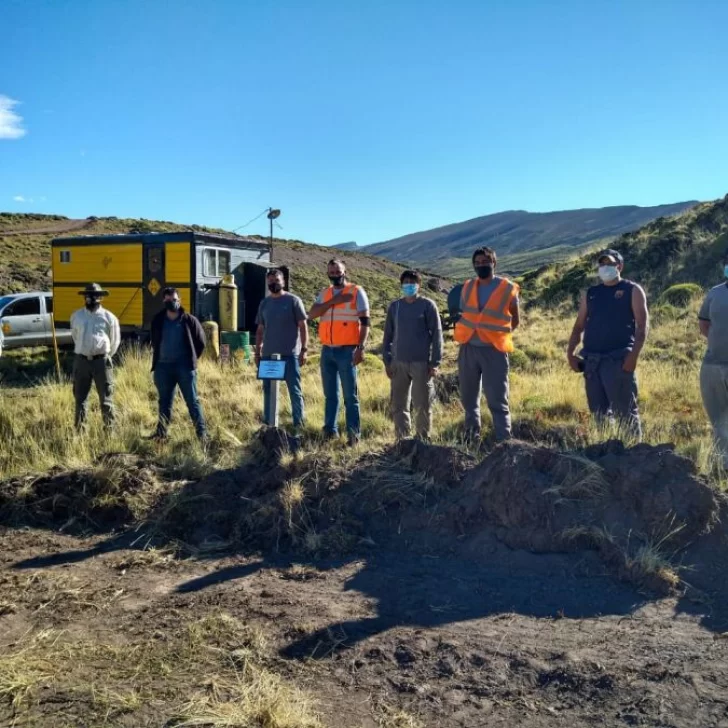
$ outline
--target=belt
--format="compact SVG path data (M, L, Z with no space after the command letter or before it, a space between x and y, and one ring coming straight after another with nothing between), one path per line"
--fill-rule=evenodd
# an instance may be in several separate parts
M90 361L93 360L105 359L109 356L105 354L91 355L76 354L76 356Z

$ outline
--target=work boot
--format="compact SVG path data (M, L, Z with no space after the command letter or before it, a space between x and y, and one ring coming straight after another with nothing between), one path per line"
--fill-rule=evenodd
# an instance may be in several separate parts
M155 432L145 438L146 440L160 442L165 442L168 438L167 432L157 429Z
M353 432L349 432L347 439L347 446L351 448L358 446L360 443L361 438L359 434Z
M322 431L322 436L325 441L328 441L338 439L338 432L337 432L323 428Z

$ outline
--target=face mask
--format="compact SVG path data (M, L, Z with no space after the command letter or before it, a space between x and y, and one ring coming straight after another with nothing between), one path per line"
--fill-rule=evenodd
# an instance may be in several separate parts
M613 265L600 265L598 271L598 275L600 279L604 282L609 282L614 280L619 276L619 271L617 267Z
M86 298L85 303L86 308L91 311L95 310L99 307L100 303L99 299L95 298Z
M475 270L479 278L484 279L488 278L492 275L493 271L493 265L483 265L481 266L476 266Z
M335 276L329 275L329 279L331 283L335 286L340 286L342 285L344 280L344 276L343 275Z
M410 283L406 284L402 284L401 288L402 292L405 297L412 297L416 296L419 288L418 284L414 283Z
M275 294L280 293L283 289L283 287L281 283L277 282L273 282L268 284L268 288L270 292Z
M165 309L168 311L175 312L180 309L180 302L175 300L164 301Z

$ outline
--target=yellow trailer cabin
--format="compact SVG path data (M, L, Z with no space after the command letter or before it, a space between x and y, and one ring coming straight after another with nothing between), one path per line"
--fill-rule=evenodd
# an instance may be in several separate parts
M238 288L238 330L253 330L259 303L267 293L266 272L271 263L271 244L261 240L188 231L184 232L65 237L52 240L52 268L55 323L60 328L68 327L72 313L84 304L77 292L91 282L97 282L110 293L102 304L117 316L124 332L142 335L149 330L152 318L163 308L162 292L165 287L173 286L179 290L183 307L202 321L211 320L220 321L219 286L224 276L232 275Z

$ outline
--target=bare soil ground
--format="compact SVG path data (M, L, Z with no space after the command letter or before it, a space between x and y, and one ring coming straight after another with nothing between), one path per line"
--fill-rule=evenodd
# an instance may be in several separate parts
M4 483L0 489L0 513L6 526L0 533L0 654L17 653L33 634L50 629L97 643L139 647L155 640L161 648L193 622L221 612L268 636L267 667L315 697L323 724L333 726L648 726L728 726L728 612L726 598L724 499L696 477L687 462L664 448L606 446L575 457L520 444L498 448L479 465L448 449L413 447L367 457L347 477L321 468L314 488L312 460L275 455L275 442L266 436L256 457L233 473L219 473L188 485L183 498L176 489L175 532L164 531L164 516L173 510L162 486L148 505L157 518L141 522L132 509L109 509L98 474L80 473ZM98 713L98 705L46 677L28 688L25 703L0 690L0 725L176 725L165 711L170 679L161 669L148 687L159 700ZM154 468L138 469L126 460L124 481L114 480L116 488L146 492L153 480ZM290 486L294 474L304 491L297 511L282 510L283 521L269 512ZM134 673L112 683L117 694L136 687ZM176 557L166 550L143 550L157 535L159 548L177 544ZM335 549L344 532L354 534L353 547ZM316 552L302 548L313 532L319 537ZM191 691L205 675L186 674ZM97 667L101 683L109 667L100 660ZM0 686L8 685L0 658ZM672 514L669 528L661 528L665 514ZM425 495L407 492L414 482ZM95 520L97 534L83 536ZM96 503L82 513L82 499ZM68 498L58 490L63 476ZM240 725L211 721L197 725Z

